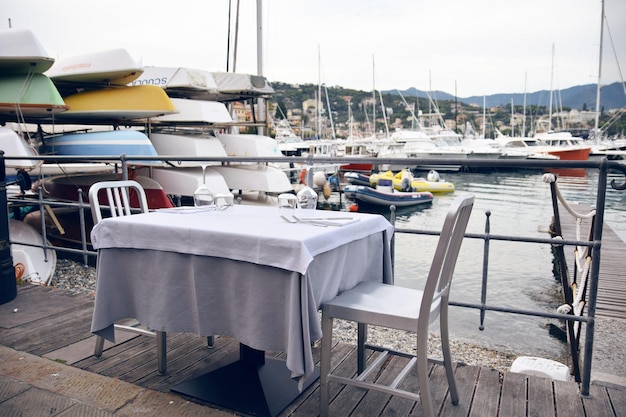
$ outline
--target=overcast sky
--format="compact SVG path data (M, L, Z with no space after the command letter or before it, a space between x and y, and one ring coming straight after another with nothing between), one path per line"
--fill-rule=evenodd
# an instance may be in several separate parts
M423 90L442 90L462 97L556 89L597 82L600 33L601 0L262 0L263 44L263 73L269 81L322 84L364 90L417 88ZM233 6L231 36L234 32L235 0L0 0L0 29L27 28L34 32L50 55L57 59L102 50L123 47L143 65L184 67L214 71L226 71L229 7ZM609 29L605 25L602 84L621 81L618 64L626 69L626 0L604 0ZM240 0L237 72L257 73L256 0Z

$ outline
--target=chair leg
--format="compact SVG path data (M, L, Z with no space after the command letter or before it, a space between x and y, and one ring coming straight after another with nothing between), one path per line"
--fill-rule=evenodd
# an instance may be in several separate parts
M435 414L429 384L429 370L427 354L427 347L428 337L418 339L417 346L417 362L418 382L422 407L424 417L435 417ZM420 333L424 335L428 333Z
M320 417L329 417L329 401L330 403L328 380L330 372L331 362L332 335L333 323L333 317L328 317L322 314L322 334L323 334L321 346L320 380Z
M214 336L207 336L207 345L209 348L213 348L215 345L215 340Z
M360 374L365 370L366 366L365 344L367 341L367 333L368 325L365 323L357 323L357 373Z
M440 333L444 363L449 389L451 401L453 405L458 405L459 401L459 397L455 379L449 340L448 323L448 316L447 301L442 307L440 313Z
M156 331L157 352L158 372L160 375L164 375L167 370L167 352L166 354L167 347L166 336L166 332L162 331Z
M103 352L104 345L105 339L99 336L96 336L96 342L94 351L94 355L96 358L100 358Z

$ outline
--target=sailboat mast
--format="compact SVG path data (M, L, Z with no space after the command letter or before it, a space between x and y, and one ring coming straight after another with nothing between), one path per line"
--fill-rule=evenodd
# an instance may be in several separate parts
M523 114L522 131L520 137L525 137L526 135L526 102L527 82L527 73L525 73L524 93L523 100Z
M263 30L262 25L262 0L257 0L257 73L259 76L263 76L263 39L262 34ZM259 120L263 122L267 125L267 118L266 103L264 98L258 98L257 102L258 104ZM259 126L256 132L260 135L264 135L265 131L265 126Z
M601 13L600 37L599 54L598 77L597 83L596 102L595 122L594 127L594 135L597 140L599 137L599 119L601 107L600 106L601 84L602 65L603 45L603 37L604 15L604 0L602 0Z
M382 95L382 91L379 91L379 95L381 103L381 108L383 116L385 128L386 137L388 138L389 137L389 133L387 117Z
M329 100L328 92L326 84L324 82L324 90L326 98L326 104L328 112L328 116L330 121L331 131L333 141L334 139L335 141L336 137L332 113Z
M316 108L317 106L317 133L318 139L322 139L321 132L321 76L321 60L320 47L318 43L318 84L317 103Z
M483 138L486 138L486 126L487 122L486 117L486 96L483 96L483 125L482 134Z
M553 96L553 87L554 65L554 57L555 51L554 53L555 48L553 43L552 48L552 54L551 75L550 88L549 109L548 131L552 131L552 116Z
M374 55L372 55L372 59L373 81L373 90L372 94L373 100L373 123L372 127L374 138L376 137L376 97L375 76L375 64Z

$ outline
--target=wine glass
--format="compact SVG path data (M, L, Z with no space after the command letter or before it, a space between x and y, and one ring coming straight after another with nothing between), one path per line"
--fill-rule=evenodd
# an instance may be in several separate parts
M215 195L215 207L217 211L221 211L227 213L229 213L233 211L234 200L234 196L230 193L220 193Z
M215 198L214 194L206 184L206 164L202 164L203 181L202 185L197 188L194 192L194 206L198 207L203 206L214 206L215 202Z

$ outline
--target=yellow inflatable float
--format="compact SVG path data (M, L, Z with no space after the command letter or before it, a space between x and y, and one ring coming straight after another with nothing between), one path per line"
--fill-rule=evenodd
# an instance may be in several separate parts
M372 174L370 177L370 184L373 188L377 185L379 178L392 179L394 189L402 191L416 191L420 192L427 191L433 193L437 193L441 194L454 192L455 189L454 184L440 179L439 175L436 171L432 170L428 173L427 179L419 177L417 178L408 170L402 170L395 174L391 171L377 174Z

